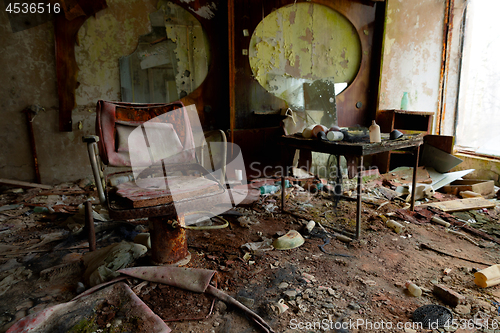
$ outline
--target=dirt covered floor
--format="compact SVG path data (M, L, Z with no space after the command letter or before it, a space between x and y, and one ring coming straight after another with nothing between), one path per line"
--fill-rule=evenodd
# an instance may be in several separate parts
M188 244L192 258L187 267L215 269L217 288L221 289L264 318L276 332L500 332L500 286L480 288L474 284L474 272L500 262L498 243L466 233L470 239L446 232L444 227L417 215L409 222L393 213L406 206L404 202L383 200L362 203L362 238L348 242L336 238L338 231L355 229L355 201L340 201L336 208L327 192L310 193L296 187L287 190L287 214L279 213L280 194L263 196L251 205L237 208L225 215L230 226L217 230L188 230ZM54 194L41 195L39 190L8 191L0 196L0 206L12 205L0 211L0 332L4 332L19 319L53 305L69 301L85 289L81 257L89 250L85 232L80 232L76 205L95 194L82 184L63 184L53 189ZM125 283L175 332L189 333L214 332L240 333L262 332L256 325L237 309L207 295L196 294L160 284L129 278ZM147 221L115 222L96 223L98 249L123 240L129 241L139 232L149 231ZM451 310L454 320L450 326L436 329L423 329L413 322L413 311L428 304L442 305ZM297 230L305 236L304 245L290 250L245 250L243 244L278 238L293 229ZM495 239L500 210L499 206L491 209L461 213L460 218L470 218L472 226L485 231ZM112 328L121 315L112 311L115 304L109 302L95 309L96 327L80 332L118 332ZM459 293L459 305L450 305L432 292L437 283ZM395 219L405 227L399 235L387 227L380 215ZM424 292L418 297L412 296L404 286L407 281L413 282ZM321 223L322 228L317 224L310 234L303 230L310 220ZM135 266L149 265L149 254L135 261ZM41 209L51 200L58 211Z

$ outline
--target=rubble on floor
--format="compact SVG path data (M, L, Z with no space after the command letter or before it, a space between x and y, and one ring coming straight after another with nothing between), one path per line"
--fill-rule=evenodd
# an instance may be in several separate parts
M342 201L332 195L340 186L305 173L298 179L289 177L283 190L279 178L255 180L247 186L252 189L252 199L224 214L230 225L226 229L188 230L188 245L192 258L186 267L216 272L209 287L218 289L221 300L203 293L199 294L169 286L156 278L124 277L120 272L131 271L142 272L140 267L151 266L147 246L148 221L109 221L104 209L95 204L93 214L96 221L97 251L89 253L81 206L86 200L97 201L93 186L84 181L45 188L4 189L0 197L0 284L0 332L19 332L22 318L34 318L54 309L63 309L62 316L73 308L79 315L79 323L87 323L90 330L106 332L118 327L139 332L165 331L164 320L173 332L272 332L491 332L500 329L500 285L487 284L498 277L483 270L500 262L499 202L493 198L498 190L483 182L473 182L467 191L481 191L488 187L488 193L478 193L489 203L486 209L476 201L471 209L456 197L462 191L434 192L422 188L422 195L414 212L409 211L408 194L403 188L411 181L412 172L397 170L384 175L373 174L364 176L361 238L350 238L356 223L356 180L343 179ZM145 313L137 314L137 318L150 318L158 328L140 327L142 323L125 321L124 313L133 309L119 309L114 299L97 294L92 299L94 307L86 308L74 297L86 294L91 286L115 277L124 279L100 291L105 294L117 287L116 293L128 299L120 305L140 304ZM454 319L449 326L423 328L417 319L426 305L444 306ZM100 257L99 252L106 252L100 264L93 264L92 272L99 266L102 274L84 273L90 257ZM278 239L296 238L300 241L286 250L274 250ZM460 202L458 211L442 211L438 203ZM481 288L473 282L482 270L485 275L487 288ZM422 184L432 179L427 170L419 170L418 177ZM280 199L284 189L288 212L280 213ZM111 249L126 246L127 250L118 256ZM144 245L130 245L135 239L143 239ZM260 190L261 186L274 186L274 191ZM156 267L148 276L160 274Z

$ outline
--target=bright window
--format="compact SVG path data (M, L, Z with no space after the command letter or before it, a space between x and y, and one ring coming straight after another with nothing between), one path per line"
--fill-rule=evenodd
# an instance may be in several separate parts
M500 43L498 23L498 14L500 10L500 0L470 0L467 9L467 13L462 63L459 101L458 118L456 130L456 144L460 148L472 151L479 154L500 156Z

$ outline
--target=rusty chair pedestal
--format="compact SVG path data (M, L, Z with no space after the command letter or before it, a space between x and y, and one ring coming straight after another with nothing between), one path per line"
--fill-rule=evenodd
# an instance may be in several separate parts
M178 215L176 219L174 219L170 216L149 217L149 224L151 232L151 246L152 260L155 265L172 265L181 266L187 264L190 260L191 256L188 250L184 215Z

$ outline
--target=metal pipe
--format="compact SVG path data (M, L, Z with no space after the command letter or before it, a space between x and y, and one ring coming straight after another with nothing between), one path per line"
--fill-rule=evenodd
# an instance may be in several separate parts
M228 40L229 60L229 98L230 116L230 120L231 142L234 143L234 134L236 118L235 85L235 41L234 28L235 30L234 21L234 0L228 0L228 32L229 36ZM233 152L231 149L231 157Z
M96 238L94 225L93 212L92 205L90 201L86 201L85 204L85 226L87 230L89 245L89 251L91 252L96 250Z
M420 146L417 146L414 153L415 157L415 162L413 170L412 187L411 195L410 210L414 212L415 200L416 187L417 177L417 172L419 160L419 154Z
M104 192L102 181L100 174L99 166L98 165L96 155L97 147L97 143L95 142L87 142L88 152L91 165L96 185L99 197L101 204L103 204L106 202L106 198Z

